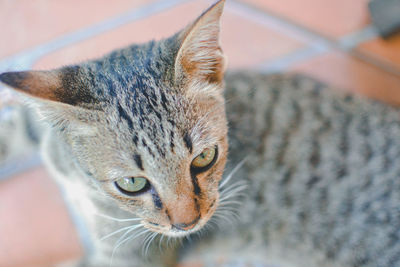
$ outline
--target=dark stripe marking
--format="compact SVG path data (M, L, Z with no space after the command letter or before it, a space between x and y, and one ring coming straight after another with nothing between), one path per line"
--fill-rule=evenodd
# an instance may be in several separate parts
M188 148L188 149L191 154L193 149L192 145L192 141L191 138L187 132L186 131L183 137L183 139L187 148Z
M198 183L198 181L197 177L193 174L191 175L193 187L193 191L196 196L200 196L201 194L201 189Z
M162 203L162 202L157 193L153 193L155 194L152 194L153 201L156 208L161 210L163 206Z
M126 112L118 102L118 110L120 117L126 121L127 122L130 129L133 129L133 123L131 119Z
M144 170L143 165L143 163L140 155L136 154L133 156L133 157L139 169L143 171Z
M133 136L133 141L136 146L138 145L138 136L136 135Z
M166 97L164 92L162 90L160 91L161 97L161 103L163 107L166 111L169 111L168 106L167 108L168 101Z
M206 212L207 215L208 213L213 206L214 206L216 202L215 198L213 201L209 206Z
M166 207L165 212L169 221L171 222L171 218L167 208Z
M150 147L149 147L144 139L142 139L142 144L148 151L150 155L154 158L155 158L155 156L153 152Z
M150 191L150 192L152 196L153 202L156 208L161 210L163 206L162 202L158 194L154 188L153 186Z
M174 152L174 146L175 148L174 139L174 132L172 129L170 132L170 147L172 152Z
M196 198L194 198L195 206L196 211L199 213L199 217L200 215L200 206L198 202L198 199Z
M313 176L307 181L306 185L308 189L314 188L313 187L314 185L318 183L321 179L319 176Z

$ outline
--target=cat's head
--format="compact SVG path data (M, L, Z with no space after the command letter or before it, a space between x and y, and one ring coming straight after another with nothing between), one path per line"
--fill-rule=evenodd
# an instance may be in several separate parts
M194 22L173 36L164 40L137 45L115 51L100 59L49 71L8 72L0 75L2 82L32 97L43 117L57 130L80 166L102 191L116 200L120 207L141 217L145 226L157 232L173 236L185 235L201 228L210 218L218 205L219 198L218 187L227 158L227 126L223 95L224 58L219 43L220 18L225 2L221 0L208 9Z

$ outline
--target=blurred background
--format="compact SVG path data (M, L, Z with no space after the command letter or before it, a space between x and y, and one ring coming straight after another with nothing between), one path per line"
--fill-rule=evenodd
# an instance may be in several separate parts
M400 6L398 0L374 0L380 3L380 11L374 15L374 6L371 14L368 0L227 0L222 22L222 46L228 58L229 68L256 69L263 72L295 71L308 74L331 85L338 90L350 91L394 105L400 104L400 34L391 34L384 39L378 35L383 32L382 20L390 19L390 15L382 15L386 11L395 10L392 5ZM67 0L0 0L0 72L31 69L49 69L101 56L110 51L133 43L168 37L193 20L214 1L202 0L87 0L83 1ZM53 266L57 263L72 261L81 256L84 250L84 234L64 203L62 195L43 167L34 142L22 142L14 132L0 131L0 145L5 144L0 152L0 266ZM15 111L22 102L17 95L0 85L0 127L21 127L24 131L28 131ZM392 26L399 22L393 21Z

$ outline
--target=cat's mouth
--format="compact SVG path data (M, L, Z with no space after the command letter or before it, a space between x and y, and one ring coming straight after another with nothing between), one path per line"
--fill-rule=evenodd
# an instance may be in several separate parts
M196 224L196 225L191 228L186 230L175 226L173 225L161 225L156 223L143 221L142 223L144 227L154 232L173 237L181 237L186 236L198 231L199 230L203 227L206 222L202 222L201 218Z

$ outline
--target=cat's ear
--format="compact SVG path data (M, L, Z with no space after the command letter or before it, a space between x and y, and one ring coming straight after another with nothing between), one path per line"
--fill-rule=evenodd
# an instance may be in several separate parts
M55 126L66 129L82 130L82 133L90 133L90 122L91 110L96 102L85 82L83 71L79 66L71 66L55 70L49 71L33 71L11 72L4 73L0 75L0 81L16 90L25 94L36 100L28 102L36 108L43 119Z
M79 66L71 66L49 71L33 71L11 72L2 73L0 76L0 81L18 91L39 99L52 102L66 104L73 106L79 106L86 103L90 103L94 101L94 98L93 98L85 85L85 81L81 78Z
M208 9L194 22L181 31L179 35L180 42L181 44L175 60L175 81L179 84L184 84L188 81L218 83L222 81L225 68L225 60L219 43L220 23L220 19L224 6L225 0L220 0Z

